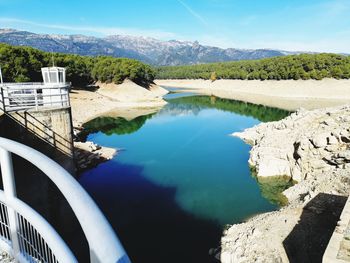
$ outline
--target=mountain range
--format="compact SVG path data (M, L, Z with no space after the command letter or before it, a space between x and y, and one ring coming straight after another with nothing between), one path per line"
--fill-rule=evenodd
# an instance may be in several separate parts
M0 42L18 46L30 46L44 51L55 52L68 53L93 56L102 55L117 57L133 58L152 65L162 66L173 65L182 65L228 61L257 59L294 54L298 54L303 52L293 52L269 49L243 49L229 48L225 49L217 47L202 45L197 42L183 41L175 40L163 41L147 37L141 37L122 35L114 35L101 38L91 36L79 35L38 34L30 32L11 29L0 29Z

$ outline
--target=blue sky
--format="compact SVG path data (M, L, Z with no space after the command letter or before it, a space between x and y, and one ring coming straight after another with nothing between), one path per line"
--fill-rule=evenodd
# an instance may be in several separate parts
M72 0L47 1L41 0L0 0L0 27L26 30L38 33L83 34L95 36L102 36L114 34L124 34L151 37L163 40L175 39L192 41L197 40L203 44L225 47L248 48L274 48L288 50L343 52L350 53L350 0L182 0L134 0L96 1L86 0L82 1Z

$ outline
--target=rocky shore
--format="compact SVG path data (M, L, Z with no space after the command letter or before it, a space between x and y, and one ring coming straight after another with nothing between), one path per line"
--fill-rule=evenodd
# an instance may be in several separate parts
M103 147L87 140L86 142L74 142L75 153L76 163L76 167L79 172L92 168L103 162L110 160L117 154L118 150L113 148Z
M288 204L277 211L256 216L244 223L231 226L224 234L222 241L221 262L320 262L325 249L336 225L350 191L350 105L309 111L301 109L280 121L262 124L233 135L252 145L249 164L256 169L257 180L273 179L282 175L298 183L283 192L284 196L288 199Z

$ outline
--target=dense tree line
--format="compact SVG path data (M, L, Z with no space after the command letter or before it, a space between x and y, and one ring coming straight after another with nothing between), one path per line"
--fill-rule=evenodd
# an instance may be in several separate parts
M347 79L350 78L350 57L341 55L324 53L322 54L306 54L277 57L256 60L228 62L205 64L182 66L170 66L157 68L156 78L161 79L210 79L213 81L217 79L234 79L265 80L270 79L274 80L291 79L314 79L319 80L325 78Z
M155 73L152 67L135 60L124 58L117 58L101 56L97 57L92 57L58 53L52 53L40 51L36 49L28 47L17 47L4 44L0 44L0 64L5 82L42 81L41 71L41 67L51 66L53 62L57 66L65 67L67 74L67 81L71 81L74 86L84 86L98 80L105 82L110 82L121 83L124 79L128 78L140 84L147 84L153 81Z
M124 79L128 78L139 84L147 84L153 82L155 74L154 69L150 66L135 60L123 58L103 57L98 57L94 59L94 65L92 68L92 78L104 82L114 82L118 84L122 82Z
M43 67L50 66L54 60L55 65L67 68L67 80L72 82L74 86L84 86L98 80L105 82L121 83L124 79L128 78L142 85L146 85L152 82L155 77L162 79L172 78L179 79L210 79L214 81L217 79L256 79L261 80L272 79L276 80L287 79L314 79L319 80L325 78L335 78L339 79L346 78L350 78L350 57L333 54L306 54L278 57L256 60L228 62L183 66L159 67L155 70L150 66L133 59L108 57L104 56L93 57L68 54L44 52L30 47L17 47L4 44L0 44L0 64L3 73L4 81L9 82L38 81L42 81L40 69Z

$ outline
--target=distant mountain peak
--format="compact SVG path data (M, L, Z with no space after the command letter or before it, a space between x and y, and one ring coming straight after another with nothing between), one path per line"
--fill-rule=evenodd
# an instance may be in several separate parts
M5 29L0 29L0 34L4 33L8 33L19 32L18 30L9 28L3 28Z
M96 56L97 55L104 55L118 57L126 57L136 59L154 65L178 65L193 64L242 60L256 59L293 54L298 54L303 52L292 52L270 49L240 49L230 48L226 49L204 45L202 45L197 41L190 41L174 40L164 41L149 37L124 35L111 35L101 38L79 34L73 35L47 34L38 34L30 32L7 28L5 29L0 29L0 42L21 46L29 46L51 52L57 52Z

